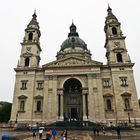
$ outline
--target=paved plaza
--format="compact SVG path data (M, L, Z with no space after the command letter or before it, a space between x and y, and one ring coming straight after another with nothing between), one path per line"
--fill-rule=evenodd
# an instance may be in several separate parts
M107 131L105 134L105 136L101 131L99 135L100 136L94 136L93 132L91 131L80 131L74 130L76 131L68 131L68 140L118 140L118 139L117 135L115 131ZM6 133L10 134L15 137L19 138L20 140L39 140L39 138L38 133L36 137L36 138L33 139L32 134L32 132L28 131L27 132L23 131L22 133L20 130L20 132L8 130L9 131L5 130L1 130L0 133L0 140L2 135L2 134L6 134ZM140 132L139 130L136 130L132 131L121 131L121 140L140 140ZM58 131L56 136L56 140L62 140L61 133L63 131ZM45 130L43 133L43 139L45 139L45 136L47 132Z

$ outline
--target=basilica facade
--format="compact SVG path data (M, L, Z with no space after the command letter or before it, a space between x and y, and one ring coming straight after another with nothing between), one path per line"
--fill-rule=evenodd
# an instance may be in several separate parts
M52 62L40 66L40 51L41 53L40 38L41 34L36 13L34 13L30 22L25 30L25 35L22 43L21 44L21 52L17 66L15 69L16 75L13 99L13 103L11 117L11 122L26 123L44 122L49 123L59 121L86 121L107 123L132 122L135 120L140 121L140 113L137 94L133 72L134 63L130 59L125 42L125 37L122 33L121 24L113 13L111 8L108 6L104 29L106 37L104 48L106 49L106 57L107 63L105 64L92 59L90 50L89 50L87 45L79 36L76 26L72 23L70 27L70 31L66 40L62 44L59 51L57 52L56 59Z

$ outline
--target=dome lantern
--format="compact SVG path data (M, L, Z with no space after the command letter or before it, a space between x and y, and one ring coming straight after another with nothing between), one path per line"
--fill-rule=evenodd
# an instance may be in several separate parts
M77 28L76 27L72 21L72 25L70 27L70 34L69 32L68 37L75 36L79 37L79 35L76 31Z

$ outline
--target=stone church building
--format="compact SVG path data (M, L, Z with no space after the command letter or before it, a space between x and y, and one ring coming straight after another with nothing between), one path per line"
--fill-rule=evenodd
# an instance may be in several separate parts
M125 43L125 37L122 32L120 23L116 17L112 12L112 8L108 7L107 12L107 16L105 22L104 30L106 37L104 48L106 49L106 57L107 63L105 64L92 59L90 50L89 50L87 45L80 37L73 22L70 27L70 31L66 40L62 43L54 61L40 66L40 52L41 54L40 38L41 34L36 13L34 13L30 22L25 30L25 35L22 43L21 44L21 52L17 66L15 69L16 75L13 99L13 103L11 117L11 122L26 123L44 122L49 123L59 121L84 121L108 123L112 123L114 124L122 122L132 122L135 120L140 120L140 113L137 94L133 72L133 68L134 64L131 60L128 54L127 47Z

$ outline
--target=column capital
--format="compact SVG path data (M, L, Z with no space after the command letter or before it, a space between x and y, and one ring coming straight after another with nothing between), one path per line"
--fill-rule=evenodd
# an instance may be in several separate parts
M63 88L59 88L58 90L57 88L57 94L59 95L63 95Z
M88 88L82 88L82 93L83 95L88 94Z

